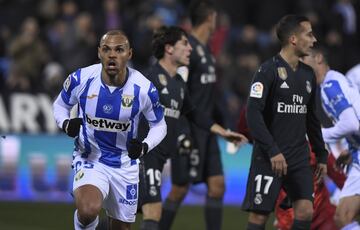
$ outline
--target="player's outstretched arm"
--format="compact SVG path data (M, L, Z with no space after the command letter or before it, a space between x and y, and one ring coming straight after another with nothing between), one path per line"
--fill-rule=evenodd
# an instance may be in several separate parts
M239 133L229 130L225 130L223 127L216 123L215 123L211 126L210 131L221 136L227 140L228 141L233 143L237 145L241 145L247 143L248 141L248 139L243 135Z

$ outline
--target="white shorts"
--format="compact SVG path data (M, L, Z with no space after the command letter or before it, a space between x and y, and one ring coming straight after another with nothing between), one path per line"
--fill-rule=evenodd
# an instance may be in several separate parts
M73 168L75 172L73 183L73 192L80 186L88 184L96 186L101 192L103 196L103 207L106 211L109 217L120 220L124 222L135 222L135 219L137 210L138 198L139 168L137 163L132 165L130 162L121 165L121 168L113 168L97 161L81 158L78 154L73 161Z
M348 172L346 180L344 185L341 191L340 195L340 199L345 197L357 195L360 195L360 165L355 163L351 164L349 172Z

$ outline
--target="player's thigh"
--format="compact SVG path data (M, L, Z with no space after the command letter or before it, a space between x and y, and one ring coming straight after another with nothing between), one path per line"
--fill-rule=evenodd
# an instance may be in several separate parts
M300 167L295 168L297 169L288 169L288 173L285 178L283 183L285 183L283 185L287 193L291 200L292 201L294 202L298 200L309 200L311 203L313 200L313 172L311 166L306 162ZM303 204L301 201L299 207Z
M79 206L92 206L92 207L101 205L102 201L107 197L109 189L109 181L105 171L100 163L87 160L80 157L76 157L73 161L73 168L75 172L73 183L73 191L75 198L76 205L79 209Z
M171 174L172 184L179 185L177 186L182 186L186 185L190 183L190 156L186 154L173 154L171 158Z
M140 170L140 177L139 192L140 190L139 199L139 204L141 205L149 203L160 202L161 200L161 178L163 167L165 163L165 159L161 157L155 152L151 152L144 156L142 168Z
M242 208L247 211L262 213L268 213L273 211L276 202L282 185L282 178L275 176L271 168L270 161L266 160L261 156L253 157L251 163L247 184L246 193Z
M126 223L130 223L135 222L135 217L137 209L138 201L138 194L139 172L139 168L138 164L130 164L130 161L129 164L123 164L121 168L114 168L108 167L107 172L110 178L110 184L109 193L108 197L104 201L104 207L106 210L109 217L119 220Z

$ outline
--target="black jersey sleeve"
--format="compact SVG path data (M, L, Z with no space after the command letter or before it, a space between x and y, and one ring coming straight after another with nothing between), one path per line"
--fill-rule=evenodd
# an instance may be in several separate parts
M312 83L313 87L311 97L308 103L307 108L307 116L306 120L307 130L307 135L313 151L315 153L317 160L318 163L322 163L326 164L328 155L327 149L326 151L321 131L321 126L316 114L316 91L315 84L316 86L315 75Z
M195 109L195 107L192 101L191 100L190 94L185 82L183 82L184 85L183 89L184 87L184 94L183 105L181 109L181 114L186 114Z
M274 71L270 68L266 68L265 70L261 67L255 74L253 80L250 91L247 107L247 121L250 132L255 142L255 144L259 145L262 151L267 154L270 158L280 153L280 150L268 128L264 120L270 120L272 115L270 110L272 109L266 110L267 107L271 108L271 106L266 103L271 103L271 99L269 97L274 79Z
M208 131L214 123L214 122L206 113L202 114L194 105L191 100L191 98L188 90L186 86L184 89L184 95L183 106L181 112L181 114L185 115L188 120L192 122L199 127Z
M213 120L207 115L205 113L203 114L197 109L193 109L195 110L192 110L186 114L187 119L192 122L199 127L208 131L210 131L211 126L214 124Z

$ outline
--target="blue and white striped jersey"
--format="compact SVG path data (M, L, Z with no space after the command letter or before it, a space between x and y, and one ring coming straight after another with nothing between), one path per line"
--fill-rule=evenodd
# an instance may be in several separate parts
M131 68L127 68L126 83L121 87L109 87L101 79L102 64L96 64L80 69L69 75L64 84L61 92L54 104L54 110L55 118L59 127L62 127L64 120L69 118L69 111L74 105L78 104L78 116L83 118L83 124L81 127L79 135L75 141L75 150L81 153L83 157L92 159L113 167L121 167L122 164L130 161L126 148L126 142L131 139L137 137L139 118L142 113L149 122L151 128L158 127L162 127L158 130L157 137L150 137L150 135L144 140L148 145L150 150L161 141L166 134L166 124L164 120L163 109L159 101L159 97L156 87L139 72Z
M321 85L321 94L322 104L325 111L334 123L334 127L325 129L323 131L325 142L327 136L340 137L345 137L349 146L349 150L353 156L353 162L359 163L360 143L360 132L359 128L360 112L360 106L359 93L356 87L342 74L335 71L332 70L328 71L322 84ZM344 116L347 109L354 116ZM341 121L348 126L337 126ZM348 124L354 124L356 127L352 127ZM340 119L349 119L346 122ZM350 119L356 119L352 122ZM352 131L348 130L352 129Z

